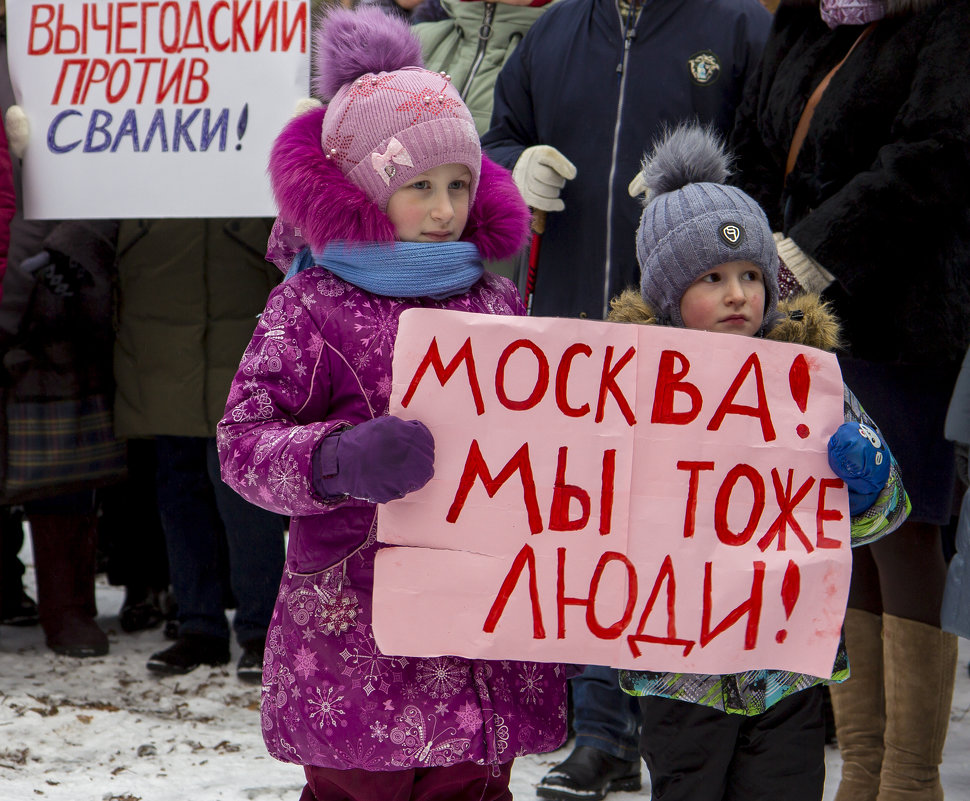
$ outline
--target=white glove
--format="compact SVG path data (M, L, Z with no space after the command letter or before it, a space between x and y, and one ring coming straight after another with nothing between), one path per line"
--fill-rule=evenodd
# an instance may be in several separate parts
M5 128L8 141L8 148L11 154L18 159L22 158L28 144L29 136L29 122L22 108L17 105L12 105L7 110L5 116Z
M575 166L555 148L545 145L536 145L523 150L512 171L513 179L528 206L546 211L562 211L565 205L559 196L567 180L571 180L576 177L577 171Z

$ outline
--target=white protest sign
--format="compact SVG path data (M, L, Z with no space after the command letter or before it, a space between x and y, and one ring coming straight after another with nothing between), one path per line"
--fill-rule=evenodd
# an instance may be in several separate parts
M29 218L86 218L272 216L276 211L265 172L271 143L292 114L296 100L308 94L310 16L308 0L134 0L130 2L17 0L7 3L8 60L15 97L28 118L30 133L24 160L25 215Z

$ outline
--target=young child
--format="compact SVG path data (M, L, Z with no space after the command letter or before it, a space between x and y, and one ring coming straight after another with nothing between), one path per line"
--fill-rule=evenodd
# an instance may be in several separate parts
M637 235L637 254L641 269L641 291L629 290L613 301L612 320L681 327L794 342L832 350L838 343L838 325L817 297L806 296L778 304L778 254L765 214L750 196L727 184L728 160L717 140L704 129L686 125L670 132L643 164L643 174L649 193ZM641 752L650 770L654 801L820 801L824 782L824 725L820 696L825 681L842 682L849 676L843 640L829 679L776 670L755 670L729 675L667 674L643 671L621 671L621 687L641 699L642 723ZM869 543L898 527L910 512L896 465L878 431L847 387L844 394L845 422L829 441L829 465L849 486L852 546Z
M332 11L316 32L317 92L331 103L290 120L274 145L269 168L283 229L307 243L285 281L271 295L234 381L218 435L223 479L252 503L291 516L287 561L266 643L261 711L265 743L275 758L304 765L307 781L302 801L417 799L509 799L510 766L517 755L556 750L565 738L566 679L562 665L396 656L379 651L371 628L377 506L423 487L433 474L434 441L425 425L387 415L394 344L401 312L417 307L512 315L525 313L512 282L483 272L482 259L508 258L524 244L529 214L508 173L482 157L473 119L446 75L420 69L420 48L405 23L367 9Z

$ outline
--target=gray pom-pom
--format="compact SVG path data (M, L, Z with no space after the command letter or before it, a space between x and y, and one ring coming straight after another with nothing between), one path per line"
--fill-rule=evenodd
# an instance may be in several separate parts
M724 183L730 172L730 157L726 154L721 138L709 128L693 123L682 124L671 130L665 132L650 154L644 157L641 168L648 191L646 196L648 201L661 194L676 190L692 183Z

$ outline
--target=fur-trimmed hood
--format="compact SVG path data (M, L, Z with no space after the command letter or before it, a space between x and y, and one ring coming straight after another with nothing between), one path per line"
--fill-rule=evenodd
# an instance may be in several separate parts
M291 119L274 142L268 169L281 220L299 230L302 238L318 253L331 241L370 242L392 242L395 238L394 228L388 217L367 197L364 191L347 179L336 165L325 158L321 144L321 130L326 108L316 108ZM511 257L524 246L528 235L529 212L508 171L483 156L480 183L461 240L475 244L484 260L497 260Z
M766 339L804 345L827 351L833 351L841 347L840 326L828 303L821 300L817 294L803 294L779 302L777 307L781 317L779 321L766 335ZM656 314L635 289L627 289L619 296L613 299L608 320L614 322L645 324L658 324Z
M920 12L946 1L944 0L886 0L887 13L888 17L904 16ZM782 0L781 6L787 5L792 7L820 6L820 0L787 0Z

